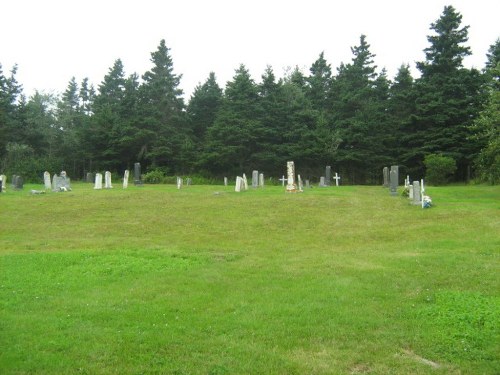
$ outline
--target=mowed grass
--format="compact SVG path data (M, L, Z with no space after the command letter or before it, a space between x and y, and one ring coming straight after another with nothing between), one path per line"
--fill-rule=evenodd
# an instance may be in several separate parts
M162 185L95 191L87 184L73 184L73 192L29 195L30 185L21 192L8 191L0 197L0 374L431 374L498 374L500 370L500 282L499 278L500 220L500 187L481 186L429 187L426 192L433 197L434 208L423 210L379 187L348 186L310 189L301 194L286 194L281 186L236 193L228 186L191 186L179 191L174 186Z

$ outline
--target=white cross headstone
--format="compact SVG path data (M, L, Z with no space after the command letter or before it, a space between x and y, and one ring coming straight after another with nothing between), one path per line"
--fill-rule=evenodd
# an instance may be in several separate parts
M95 184L94 189L98 189L96 190L102 189L102 177L103 177L101 173L96 173L95 178Z
M106 171L105 174L105 189L109 189L113 188L112 186L111 177L111 173L110 171Z
M129 172L128 168L127 170L124 171L123 186L124 189L128 188Z
M50 173L47 171L45 171L44 174L44 183L45 189L46 189L50 190L52 187Z
M283 175L281 179L278 180L281 181L282 181L282 185L284 188L285 181L287 181L287 180L284 175Z
M337 172L336 172L334 177L332 178L336 181L336 185L338 188L339 184L339 180L341 179Z

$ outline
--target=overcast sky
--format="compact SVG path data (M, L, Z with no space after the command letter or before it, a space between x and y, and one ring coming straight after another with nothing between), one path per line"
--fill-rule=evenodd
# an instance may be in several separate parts
M483 68L488 48L500 35L500 0L342 0L194 0L170 1L150 0L1 0L0 5L0 61L5 75L14 64L18 64L17 80L23 85L25 94L31 95L35 90L58 93L64 91L73 75L79 84L85 76L97 87L116 59L122 59L127 76L135 72L141 75L151 68L150 54L157 49L161 39L165 39L173 60L175 74L182 74L180 88L184 89L184 98L188 100L195 86L205 81L211 71L215 72L219 85L223 88L242 62L258 83L267 65L272 66L276 75L282 77L287 68L298 66L305 74L322 51L335 72L341 62L348 63L352 57L350 47L358 45L360 35L365 34L379 70L384 66L392 79L402 63L409 63L416 76L415 62L425 60L423 49L429 46L426 36L431 34L430 24L439 18L445 5L453 5L463 16L462 25L469 25L469 43L474 55L464 60L467 67Z

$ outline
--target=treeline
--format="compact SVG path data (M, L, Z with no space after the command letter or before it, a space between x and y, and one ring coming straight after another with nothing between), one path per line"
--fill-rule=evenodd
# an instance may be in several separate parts
M198 174L204 176L231 176L256 169L270 176L282 176L287 160L294 160L305 178L319 177L327 164L342 175L344 183L380 183L382 167L398 164L403 173L419 179L425 172L424 159L430 155L440 155L452 160L456 167L455 180L462 181L474 177L492 182L500 181L499 101L500 39L491 45L483 71L463 68L463 59L472 53L467 45L469 26L461 27L461 15L449 5L431 27L433 34L428 37L429 47L425 49L425 61L416 63L421 75L416 79L412 77L409 65L402 65L391 82L383 69L378 71L366 37L362 34L358 45L351 48L353 56L351 62L341 64L334 74L322 52L306 74L295 68L284 77L278 79L270 66L266 69L258 83L253 80L247 68L242 64L224 88L218 86L214 72L195 89L187 105L179 88L181 75L175 73L170 50L163 39L151 56L152 68L140 77L136 74L126 76L122 61L117 59L96 90L85 78L80 84L73 78L61 96L37 92L27 100L16 78L16 67L6 76L0 68L0 170L6 174L21 174L27 179L41 179L44 170L56 172L65 169L72 178L83 177L86 172L108 170L119 173L133 168L133 163L139 161L145 171L160 170L167 174Z

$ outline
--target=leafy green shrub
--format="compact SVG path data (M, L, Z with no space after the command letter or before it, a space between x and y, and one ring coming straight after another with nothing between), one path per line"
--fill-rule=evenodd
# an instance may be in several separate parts
M164 178L165 176L163 171L161 170L156 169L149 172L144 175L144 182L150 184L158 184L163 183Z
M426 181L431 184L436 185L441 185L446 184L451 176L453 175L457 168L455 160L453 158L437 154L430 154L425 157L424 162L426 169Z

